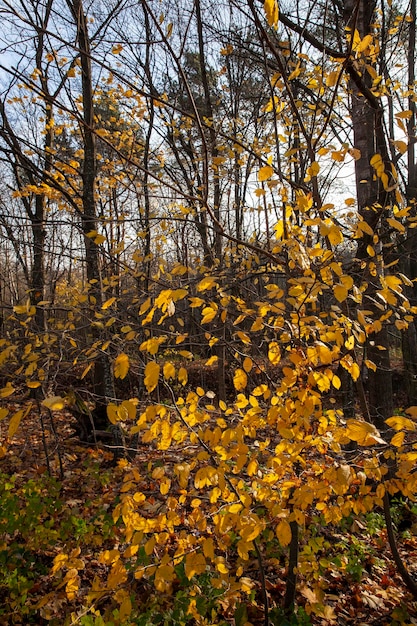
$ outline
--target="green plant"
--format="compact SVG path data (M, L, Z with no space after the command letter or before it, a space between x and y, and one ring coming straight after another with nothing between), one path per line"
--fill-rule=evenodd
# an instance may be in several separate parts
M360 582L362 578L364 570L369 559L373 557L374 551L365 541L358 539L352 534L350 537L338 543L336 546L338 553L334 562L339 564L346 574L348 578L355 582Z
M273 626L311 626L312 623L309 616L302 607L298 607L294 613L288 616L281 608L274 608L270 613L270 621Z

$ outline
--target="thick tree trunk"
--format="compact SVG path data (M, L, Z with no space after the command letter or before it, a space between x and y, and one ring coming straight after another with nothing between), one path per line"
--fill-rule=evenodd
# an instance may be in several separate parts
M372 156L380 154L388 172L391 172L387 147L382 125L383 112L380 99L373 95L370 89L371 81L369 73L365 71L360 74L352 64L350 68L351 82L351 103L350 107L354 137L354 145L360 152L360 158L355 161L355 172L359 218L371 228L373 235L365 234L358 240L357 259L358 270L357 280L367 287L364 296L364 307L371 312L375 322L381 315L381 310L374 305L376 293L381 286L380 279L384 271L383 254L380 240L381 222L384 218L384 211L389 199L389 195L376 175L371 163ZM368 391L369 415L374 424L381 430L386 429L385 420L392 415L393 407L389 343L387 328L383 325L381 331L370 334L366 349L368 359L375 364L376 370L369 368ZM344 5L345 24L351 31L352 37L356 29L361 39L372 32L372 25L376 4L376 0L345 0Z
M45 330L45 316L44 309L38 305L44 299L45 277L45 251L46 233L44 221L45 219L45 199L42 195L35 198L35 212L31 223L33 242L33 254L30 289L30 296L31 304L36 307L35 320L37 330Z
M101 308L103 301L100 266L100 250L90 233L97 230L97 222L95 192L96 178L97 173L94 110L94 93L91 62L91 53L87 22L83 6L82 0L66 0L77 26L77 36L82 78L83 123L82 130L84 156L82 174L82 228L84 235L86 269L89 286L89 297L90 319L94 320L95 311ZM106 353L102 353L95 363L93 391L96 405L93 415L94 424L91 426L99 430L109 425L107 418L106 409L108 402L115 399L114 380L110 360ZM98 339L101 332L93 326L93 336Z
M417 171L415 155L416 139L416 114L417 106L414 95L410 95L408 102L408 107L411 114L407 124L408 129L407 170L408 176L406 194L407 204L412 207L412 217L416 217L417 183ZM402 342L403 348L403 359L406 376L408 399L410 405L417 405L417 322L413 321L403 332ZM414 281L417 279L417 235L415 229L407 229L404 253L400 261L404 274ZM408 49L408 85L413 86L416 78L415 65L416 35L416 0L410 0L410 14L413 19L408 25L409 30ZM415 281L413 287L407 287L407 296L412 306L417 306L417 284Z

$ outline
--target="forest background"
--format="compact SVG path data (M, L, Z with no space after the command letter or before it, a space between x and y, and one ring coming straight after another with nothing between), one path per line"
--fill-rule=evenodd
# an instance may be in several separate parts
M0 116L0 367L1 469L0 618L9 624L237 624L415 624L417 591L415 557L417 411L416 78L416 3L388 0L249 1L43 0L1 2L2 38Z

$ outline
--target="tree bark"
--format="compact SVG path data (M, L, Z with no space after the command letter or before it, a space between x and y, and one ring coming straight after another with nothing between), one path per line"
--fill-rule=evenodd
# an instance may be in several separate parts
M103 300L100 265L100 250L90 233L97 232L98 224L96 209L95 191L97 171L94 110L94 94L91 59L91 48L87 22L82 0L66 0L77 28L77 42L80 58L82 89L83 117L82 134L84 151L82 173L82 207L81 224L84 237L86 269L87 278L89 285L89 298L90 320L94 320L95 311L101 308ZM106 408L109 401L115 398L114 380L110 360L107 354L103 352L97 359L94 369L94 384L93 389L96 405L93 415L94 422L93 427L99 430L109 425L107 417ZM93 325L92 330L93 338L100 339L100 331Z
M350 77L351 97L350 108L354 139L354 147L360 151L360 156L355 162L355 174L359 217L372 229L372 235L366 233L358 240L357 257L357 281L365 284L364 301L367 310L371 311L374 321L380 317L382 311L374 305L376 293L381 287L380 279L384 272L383 253L381 241L381 225L384 218L384 211L389 201L389 193L384 189L371 164L372 157L376 154L380 154L389 176L391 168L386 141L382 125L383 111L380 99L371 93L371 79L369 73L364 70L361 74L351 65ZM383 323L381 331L370 334L366 348L367 358L376 365L376 371L369 367L368 390L369 416L379 430L385 430L385 420L393 414L392 382L388 331ZM351 37L357 29L361 39L372 32L372 26L377 0L344 0L344 17L346 26L350 29ZM352 59L347 61L347 66L355 63Z

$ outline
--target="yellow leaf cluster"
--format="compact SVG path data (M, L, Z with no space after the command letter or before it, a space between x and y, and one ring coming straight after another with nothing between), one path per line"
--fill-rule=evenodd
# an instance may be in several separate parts
M114 374L116 378L124 379L126 377L130 367L130 363L129 358L125 353L120 353L116 358L114 364Z
M107 415L109 420L112 424L116 424L120 421L124 421L133 420L136 416L136 403L130 400L127 400L118 405L111 403L107 406Z
M144 375L144 383L147 390L150 393L156 388L158 383L160 371L160 365L154 361L151 361L146 364Z
M268 23L272 27L277 28L278 24L279 16L279 11L278 4L277 0L264 0L264 9Z

